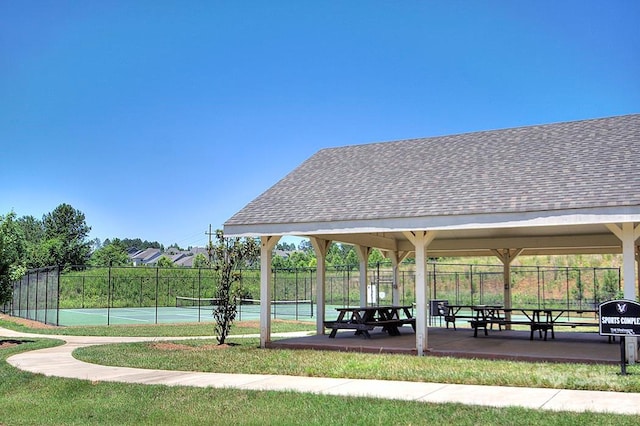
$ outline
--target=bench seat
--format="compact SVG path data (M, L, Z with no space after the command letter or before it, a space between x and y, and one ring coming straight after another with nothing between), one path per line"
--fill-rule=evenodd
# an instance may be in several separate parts
M472 320L476 318L474 315L444 315L445 322L446 328L449 328L449 323L452 323L453 325L454 330L456 330L456 325L455 321L458 320Z
M325 321L324 324L325 328L336 329L346 329L367 330L371 330L376 326L371 323L356 323L348 321Z
M540 322L535 322L523 320L508 320L501 318L497 318L493 319L480 319L470 320L469 322L474 331L474 337L477 337L478 328L484 328L484 335L488 335L487 326L489 325L498 324L500 327L506 325L525 325L530 327L530 340L533 340L533 335L535 331L539 331L542 338L542 333L544 330L544 340L547 340L547 333L550 329L552 332L552 338L554 337L553 332L554 323Z
M568 326L572 328L579 327L599 327L599 323L595 322L577 322L569 321L565 322L563 321L560 321L553 323L557 326Z
M357 323L350 321L324 321L324 327L332 330L329 336L331 338L335 338L336 334L339 329L347 329L356 330L356 334L363 334L365 338L370 338L369 331L375 328L376 326L365 323Z

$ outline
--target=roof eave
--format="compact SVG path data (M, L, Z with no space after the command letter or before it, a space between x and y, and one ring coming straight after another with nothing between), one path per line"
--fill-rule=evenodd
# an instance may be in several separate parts
M640 205L605 207L583 209L553 210L528 212L433 216L406 218L386 218L324 222L282 223L224 224L224 232L226 236L247 237L301 235L305 236L335 234L354 234L400 232L415 230L462 230L557 226L635 222L640 222Z

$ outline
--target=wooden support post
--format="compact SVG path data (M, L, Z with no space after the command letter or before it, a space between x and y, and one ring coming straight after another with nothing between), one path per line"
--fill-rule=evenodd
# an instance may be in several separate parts
M271 316L272 272L271 268L272 252L280 237L274 236L265 236L261 238L261 243L260 262L261 262L260 285L260 347L265 348L271 337Z
M423 356L428 349L428 337L427 314L428 301L427 280L427 246L432 242L436 235L435 231L415 231L413 232L405 232L404 234L411 242L415 248L415 265L416 269L415 274L416 320L416 348L418 356Z
M326 304L326 257L331 241L311 237L310 239L317 258L316 273L316 326L316 334L324 334L325 308Z

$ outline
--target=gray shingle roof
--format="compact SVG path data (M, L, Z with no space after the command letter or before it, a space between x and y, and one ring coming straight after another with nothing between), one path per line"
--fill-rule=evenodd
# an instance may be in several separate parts
M607 207L640 206L640 114L464 134L322 149L229 219L224 225L246 225L321 222L499 213L514 213Z

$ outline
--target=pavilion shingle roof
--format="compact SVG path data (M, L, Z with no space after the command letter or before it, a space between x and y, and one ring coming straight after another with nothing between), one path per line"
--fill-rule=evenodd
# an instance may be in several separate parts
M332 148L319 151L229 219L225 225L245 225L320 222L496 213L512 213L640 205L640 114L454 135Z

